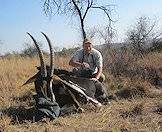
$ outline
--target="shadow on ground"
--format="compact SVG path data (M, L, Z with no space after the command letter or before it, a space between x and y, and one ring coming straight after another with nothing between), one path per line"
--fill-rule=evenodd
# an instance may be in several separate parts
M5 108L1 110L1 116L5 116L5 115L11 118L11 123L16 124L16 123L20 123L20 124L25 122L28 121L32 121L30 122L34 121L34 118L36 110L35 111L33 96L31 92L28 92L23 95L18 97L12 97L12 100L18 105L16 106L10 106L9 108Z
M115 94L118 99L130 99L140 97L145 97L146 96L146 92L144 88L145 87L138 86L136 87L131 87L122 89L116 92Z
M11 119L11 123L15 124L18 123L20 124L25 122L28 121L32 122L34 121L35 113L36 112L35 107L31 107L29 108L28 106L28 108L24 106L20 106L18 107L12 107L2 110L2 115L6 115L10 117Z

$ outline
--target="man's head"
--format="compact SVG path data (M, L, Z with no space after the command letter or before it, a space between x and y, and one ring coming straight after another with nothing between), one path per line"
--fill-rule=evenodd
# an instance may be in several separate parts
M90 53L92 49L92 44L90 40L86 38L85 40L84 38L83 44L83 48L86 53Z

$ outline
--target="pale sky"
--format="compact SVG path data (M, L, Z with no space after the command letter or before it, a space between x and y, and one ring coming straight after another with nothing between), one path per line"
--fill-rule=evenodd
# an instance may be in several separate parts
M65 16L53 16L50 20L50 18L45 16L43 12L42 5L42 0L0 0L0 54L8 52L17 51L21 51L24 47L24 43L32 43L32 42L25 32L30 32L36 39L46 45L43 37L40 32L44 31L43 32L47 34L53 43L54 46L63 47L71 47L75 45L80 41L80 33L76 25L78 25L77 21L73 21ZM162 0L105 0L100 1L106 1L111 4L115 4L116 13L114 18L118 20L114 25L116 30L117 30L118 36L116 39L120 42L124 37L125 33L130 26L134 23L138 16L144 15L149 17L153 19L157 19L159 22L159 29L162 29ZM95 14L89 14L88 25L89 27L93 25L104 24L103 15ZM47 48L46 46L43 48Z

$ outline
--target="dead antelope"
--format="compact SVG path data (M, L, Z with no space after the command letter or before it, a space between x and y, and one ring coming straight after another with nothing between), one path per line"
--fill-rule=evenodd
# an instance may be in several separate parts
M99 101L94 98L96 98L100 99L100 96L106 96L105 92L102 89L103 86L99 83L97 84L93 81L86 78L75 77L69 74L71 74L72 73L65 70L62 70L54 68L54 61L53 63L54 57L53 49L49 38L43 33L42 33L46 39L48 43L50 51L50 65L48 66L45 65L44 57L43 56L43 52L41 51L37 42L31 34L27 33L30 36L34 43L37 49L40 61L40 67L37 68L38 72L24 83L24 85L34 82L35 84L35 88L37 95L35 101L36 99L36 104L38 105L39 109L43 109L42 112L45 108L48 109L48 116L52 115L51 114L51 109L53 109L56 117L60 115L60 111L63 106L67 104L74 104L77 109L78 110L82 110L79 105L79 101L87 102L91 102L93 104L98 107L102 106L100 102ZM50 110L46 107L50 105Z

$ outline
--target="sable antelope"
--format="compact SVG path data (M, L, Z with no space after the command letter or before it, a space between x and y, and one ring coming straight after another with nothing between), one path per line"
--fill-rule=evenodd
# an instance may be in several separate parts
M102 87L101 83L97 83L97 84L93 81L88 79L88 78L75 77L71 75L71 72L64 70L54 68L54 64L53 61L54 55L52 46L50 41L46 34L42 33L46 39L48 43L50 50L50 65L48 66L45 65L42 51L40 50L39 46L34 38L31 34L27 33L30 36L34 43L38 51L38 53L40 61L40 67L37 67L38 71L35 75L26 81L23 85L34 82L37 95L36 103L37 102L41 101L38 99L43 98L48 99L48 102L55 103L55 106L60 107L62 107L67 104L74 104L77 109L78 110L82 110L80 107L79 103L80 101L85 102L90 102L96 106L98 107L102 106L100 102L99 102L94 98L96 98L100 99L100 95L101 96L106 96L106 94L104 95L104 91L100 90ZM59 116L58 114L55 116ZM41 107L43 107L42 104Z

